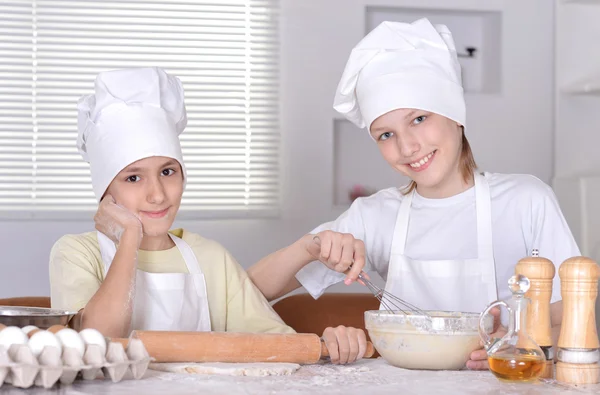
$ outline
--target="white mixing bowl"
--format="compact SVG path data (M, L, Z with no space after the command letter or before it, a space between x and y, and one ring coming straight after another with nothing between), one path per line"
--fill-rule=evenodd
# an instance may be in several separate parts
M409 369L434 370L459 370L463 368L468 360L471 353L480 347L480 337L478 331L480 314L474 313L447 312L439 311L427 311L431 318L424 315L412 314L406 315L402 313L381 310L365 311L365 325L374 346L381 356L389 363L394 366ZM487 315L485 323L488 334L493 326L493 319L492 315Z

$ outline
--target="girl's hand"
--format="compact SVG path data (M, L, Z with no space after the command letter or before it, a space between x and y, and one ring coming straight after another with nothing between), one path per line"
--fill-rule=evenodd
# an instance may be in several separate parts
M473 351L470 356L470 360L466 362L466 367L471 370L489 370L488 357L487 353L482 344L480 349ZM500 310L497 308L492 308L490 312L494 317L494 321L493 332L490 336L493 338L501 338L507 333L507 329L500 325Z
M355 238L352 234L345 234L328 230L325 230L314 236L307 246L307 250L312 257L326 265L330 269L342 273L348 272L344 283L348 285L357 280L365 265L365 247L363 241Z

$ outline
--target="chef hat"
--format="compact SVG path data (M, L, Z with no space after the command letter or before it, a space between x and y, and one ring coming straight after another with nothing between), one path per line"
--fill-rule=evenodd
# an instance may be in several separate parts
M98 202L114 178L118 173L133 162L152 156L162 156L176 159L181 165L185 183L186 175L179 138L187 123L183 86L179 79L158 68L133 68L100 73L95 80L95 93L81 98L78 103L78 135L77 144L79 151L85 160L90 163L93 188Z
M420 109L442 115L464 126L466 119L466 112L461 77L461 70L451 32L445 25L433 25L424 18L411 23L383 22L362 39L352 51L338 86L334 101L334 108L359 127L368 129L376 118L395 109L404 108Z

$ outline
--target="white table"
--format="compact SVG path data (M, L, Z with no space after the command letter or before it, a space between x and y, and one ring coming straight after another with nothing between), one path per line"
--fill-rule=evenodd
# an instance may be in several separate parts
M216 376L166 373L149 370L143 379L137 381L129 380L113 383L107 380L85 381L76 381L73 385L51 390L36 389L22 390L6 385L0 389L0 394L52 394L79 395L83 394L128 395L144 394L149 395L199 395L224 394L228 395L277 394L295 395L316 394L372 395L453 394L525 394L529 395L546 394L600 394L600 384L581 387L569 386L558 383L543 382L532 384L510 384L499 382L489 371L414 371L401 369L390 366L382 359L375 360L363 360L351 365L341 366L328 364L304 366L291 376L244 377Z

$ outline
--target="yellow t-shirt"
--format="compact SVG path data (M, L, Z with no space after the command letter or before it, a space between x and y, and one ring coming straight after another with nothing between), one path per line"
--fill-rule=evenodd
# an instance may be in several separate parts
M293 329L286 325L275 312L241 267L222 245L181 229L170 232L188 243L194 252L205 278L212 330L219 331L265 333L294 333ZM99 288L104 278L104 269L96 231L82 234L64 236L55 243L50 254L50 269L51 303L53 308L77 311L84 307ZM176 247L162 251L138 251L138 270L155 273L188 273L183 257Z

